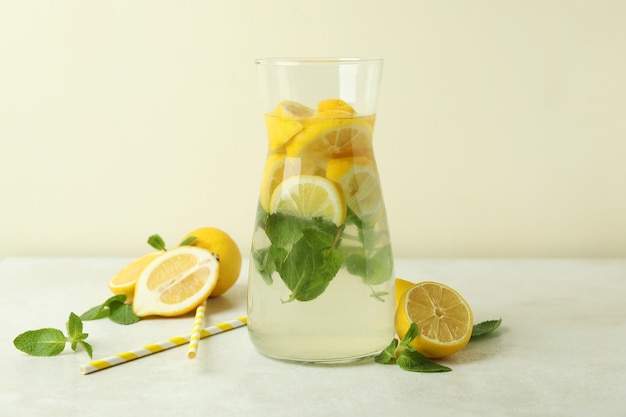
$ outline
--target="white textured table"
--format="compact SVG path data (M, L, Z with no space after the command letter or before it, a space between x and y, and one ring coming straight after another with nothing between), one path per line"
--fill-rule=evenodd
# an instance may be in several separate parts
M503 325L493 336L470 343L466 349L441 362L453 368L451 373L423 374L401 371L397 366L381 365L369 360L350 365L324 366L285 363L270 359L254 351L244 327L202 340L196 360L186 359L186 347L179 347L92 374L80 375L79 366L90 361L84 351L72 352L68 347L60 356L44 358L27 356L13 347L13 338L23 331L45 327L64 328L70 310L79 314L110 296L105 283L129 259L29 259L11 258L0 261L0 318L2 325L0 364L0 409L12 416L101 416L130 415L153 416L192 415L229 416L388 416L395 415L456 416L626 416L626 260L587 261L583 260L399 260L396 264L396 275L413 281L438 280L460 291L472 306L477 321L502 317ZM179 318L146 320L131 326L118 325L107 320L84 322L96 359L186 333L192 328L193 316ZM246 268L234 289L208 304L208 323L215 323L245 314Z

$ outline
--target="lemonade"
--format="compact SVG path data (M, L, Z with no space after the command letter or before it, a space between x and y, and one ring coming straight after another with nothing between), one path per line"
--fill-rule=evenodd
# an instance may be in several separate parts
M392 255L387 222L378 173L372 148L372 140L375 118L373 114L360 115L344 100L329 98L318 102L316 109L288 100L282 100L266 118L269 150L266 161L252 242L248 298L248 327L251 340L258 350L271 357L290 360L321 362L346 361L376 354L385 348L394 334L393 321L395 303Z

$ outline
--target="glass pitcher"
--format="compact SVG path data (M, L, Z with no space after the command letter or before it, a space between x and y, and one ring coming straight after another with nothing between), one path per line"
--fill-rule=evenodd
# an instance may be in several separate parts
M387 346L394 335L393 315L395 302L393 260L383 197L372 145L377 99L383 63L380 59L333 58L329 59L264 59L255 61L264 106L268 148L252 241L248 289L248 328L252 343L263 354L278 359L313 362L345 362L377 354Z

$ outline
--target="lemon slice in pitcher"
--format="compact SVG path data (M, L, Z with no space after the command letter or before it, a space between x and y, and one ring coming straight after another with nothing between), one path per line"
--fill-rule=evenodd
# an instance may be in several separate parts
M281 213L300 217L311 218L321 217L339 226L345 221L347 209L344 198L336 184L323 177L311 175L297 175L288 178L278 185L272 195L270 203L270 213Z
M365 157L359 157L355 158L349 158L333 159L328 162L326 176L341 185L343 192L346 197L347 206L366 224L374 224L382 215L384 210L382 195L380 187L379 179L374 162Z
M288 157L284 154L280 153L274 153L267 157L262 181L259 201L263 209L268 213L270 209L270 200L273 192L278 185L284 180L292 176L301 174L310 175L316 175L323 174L323 170L318 167L309 159L304 159Z
M353 115L356 113L353 107L349 104L343 100L339 99L326 99L318 102L317 109L318 113L330 111L342 111Z
M314 158L330 159L371 154L373 130L371 124L364 119L358 118L310 118L303 129L286 144L286 151L289 156L300 157L304 155Z
M303 118L313 116L316 111L306 106L296 102L288 100L283 100L277 105L272 114L266 114L265 118L269 149L272 152L279 149L303 129Z

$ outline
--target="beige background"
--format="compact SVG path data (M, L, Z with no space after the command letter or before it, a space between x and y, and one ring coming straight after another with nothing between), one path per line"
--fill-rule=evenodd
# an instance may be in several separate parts
M135 256L148 250L145 240L150 234L159 232L172 247L191 229L209 224L229 231L247 255L265 153L265 139L256 86L254 58L277 56L366 56L386 59L375 142L396 257L625 257L626 247L626 1L506 0L438 1L389 0L333 1L250 0L142 1L0 1L0 256Z

